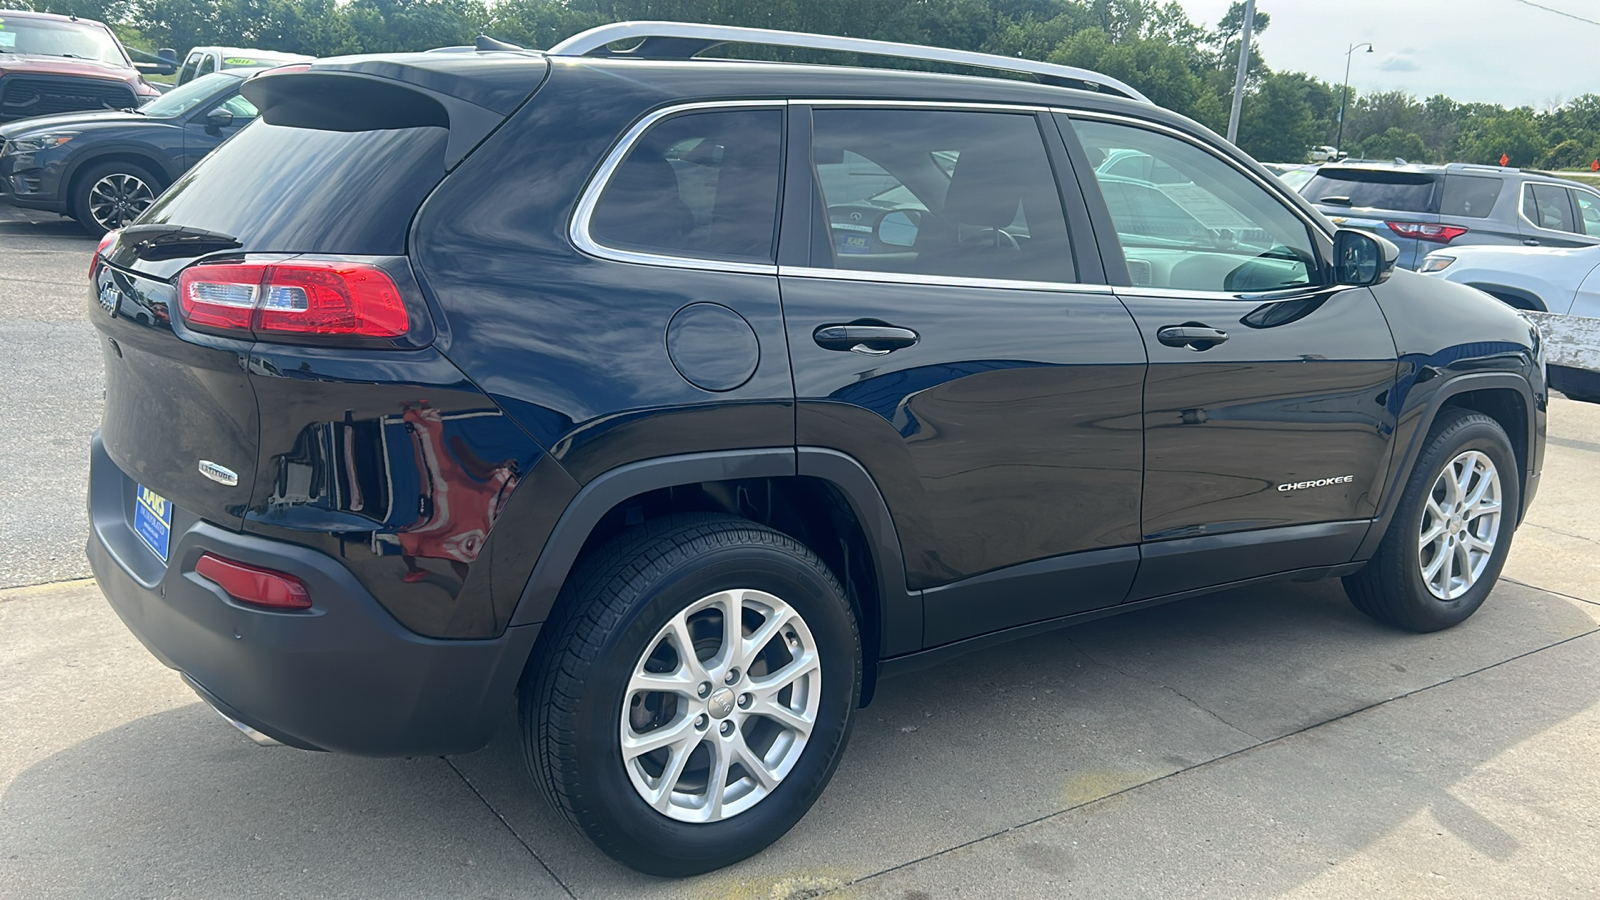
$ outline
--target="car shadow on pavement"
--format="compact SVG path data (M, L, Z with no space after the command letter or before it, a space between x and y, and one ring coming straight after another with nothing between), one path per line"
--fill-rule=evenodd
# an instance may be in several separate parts
M198 704L142 718L53 755L20 774L0 798L0 884L20 897L223 896L241 890L348 897L545 896L809 896L965 845L1038 821L1084 819L1083 835L1118 843L1102 818L1141 802L1139 787L1269 752L1286 736L1437 685L1468 686L1460 677L1596 630L1596 617L1583 605L1520 585L1502 584L1481 614L1453 631L1419 637L1384 629L1349 609L1335 583L1260 586L1081 626L969 655L937 669L882 683L875 703L861 712L839 773L816 807L780 843L745 863L686 882L663 881L631 873L587 844L546 806L525 773L511 722L488 749L462 757L380 760L255 748ZM1284 859L1270 877L1276 892L1325 872L1328 856L1352 853L1422 809L1477 839L1491 858L1515 850L1515 840L1449 795L1451 785L1517 743L1561 723L1600 700L1600 678L1575 677L1561 692L1546 693L1417 770L1378 759L1366 771L1334 772L1312 785L1301 771L1270 769L1245 802L1224 802L1206 828L1228 831L1231 817L1306 819L1307 790L1322 791L1316 801L1348 808L1336 824L1307 819L1308 840L1329 845L1304 859ZM1017 857L1029 869L1072 868L1078 848L1031 841ZM1401 719L1383 739L1397 747L1415 739Z

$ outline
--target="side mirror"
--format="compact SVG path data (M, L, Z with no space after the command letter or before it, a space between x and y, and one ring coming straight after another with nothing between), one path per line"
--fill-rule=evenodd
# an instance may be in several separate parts
M232 112L224 108L219 108L211 110L206 116L205 120L208 127L219 128L223 128L231 126L234 120L234 116Z
M159 60L161 74L171 74L176 72L179 64L177 55L175 49L171 48L161 48L156 52Z
M877 223L876 235L879 242L889 246L909 248L914 247L920 226L920 215L914 210L896 210L886 213Z
M1393 272L1398 260L1399 250L1395 244L1380 237L1355 229L1340 229L1336 232L1334 244L1334 279L1337 284L1352 287L1377 285L1387 280Z

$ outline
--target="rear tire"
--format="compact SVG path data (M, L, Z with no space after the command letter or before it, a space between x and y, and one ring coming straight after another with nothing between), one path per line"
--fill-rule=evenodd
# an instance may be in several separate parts
M826 787L846 743L861 685L861 653L855 617L838 581L816 554L789 536L743 519L715 514L683 514L652 521L613 540L574 571L522 687L520 707L525 757L541 790L562 815L606 853L641 872L669 876L697 875L742 860L776 841L800 819Z
M1508 552L1520 505L1520 484L1515 455L1505 432L1493 418L1470 410L1446 409L1435 422L1376 555L1362 570L1342 580L1353 605L1376 620L1419 633L1447 629L1467 619L1480 607L1495 584Z
M147 167L128 162L112 161L91 166L77 177L71 200L71 216L90 234L97 236L129 224L147 209L166 187Z

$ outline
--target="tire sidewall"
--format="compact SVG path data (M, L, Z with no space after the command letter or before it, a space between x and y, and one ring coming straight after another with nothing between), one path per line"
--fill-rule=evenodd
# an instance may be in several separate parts
M1495 585L1509 551L1520 506L1520 483L1516 458L1504 431L1488 417L1458 419L1434 433L1417 467L1395 521L1396 551L1406 587L1412 595L1414 610L1429 629L1449 627L1471 616L1482 604ZM1452 600L1441 600L1429 590L1423 577L1418 546L1422 513L1428 495L1446 466L1463 452L1474 449L1488 456L1496 467L1500 483L1502 513L1494 549L1479 579L1465 594Z
M828 781L844 747L859 693L860 654L855 627L834 582L805 559L767 546L725 546L686 560L635 598L624 621L603 642L575 716L576 755L584 797L576 798L602 829L639 852L671 848L651 869L667 873L678 863L685 872L701 871L746 857L782 836L804 815ZM733 588L759 589L785 600L801 615L813 637L820 655L822 692L816 726L797 764L775 789L752 808L719 823L682 823L657 812L639 796L625 770L619 747L619 730L627 683L646 646L673 616L702 597Z
M96 236L104 234L108 231L95 220L89 208L89 196L95 184L109 175L124 174L138 178L152 190L152 204L164 189L161 179L147 167L127 162L110 162L97 164L92 164L78 176L70 201L72 217L87 231Z

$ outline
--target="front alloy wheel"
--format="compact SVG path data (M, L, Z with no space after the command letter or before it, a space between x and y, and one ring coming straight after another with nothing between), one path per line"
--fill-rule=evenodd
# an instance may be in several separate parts
M1492 460L1480 450L1469 450L1459 454L1440 472L1424 504L1418 550L1423 579L1431 594L1441 600L1455 600L1471 589L1479 580L1493 555L1501 522L1500 475Z
M89 191L88 210L96 225L107 231L120 228L136 219L154 201L156 194L148 184L136 175L125 173L111 173L95 181Z
M1493 417L1472 410L1448 407L1440 412L1406 481L1396 510L1374 556L1361 571L1344 578L1345 590L1355 607L1379 621L1417 632L1437 631L1463 622L1480 607L1495 584L1508 552L1521 500L1516 456L1505 430Z

